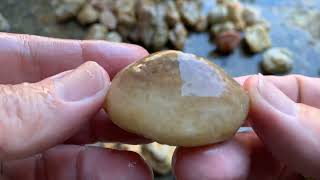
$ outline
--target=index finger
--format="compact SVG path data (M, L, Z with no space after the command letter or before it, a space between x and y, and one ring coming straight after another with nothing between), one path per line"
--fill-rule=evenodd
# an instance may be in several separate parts
M5 84L15 84L23 82L36 82L43 79L61 72L73 69L84 63L86 61L94 61L105 68L111 78L120 70L129 64L148 55L148 52L143 48L139 46L122 43L115 43L104 41L92 41L66 40L28 35L0 33L0 83Z
M318 78L309 77L300 75L289 75L285 76L264 76L265 79L273 84L278 88L292 100L296 102L297 103L302 103L316 108L320 108L320 101L317 100L320 98L320 79ZM252 75L248 75L250 76L244 76L235 78L236 81L241 85L243 85L246 80L250 77L252 77Z

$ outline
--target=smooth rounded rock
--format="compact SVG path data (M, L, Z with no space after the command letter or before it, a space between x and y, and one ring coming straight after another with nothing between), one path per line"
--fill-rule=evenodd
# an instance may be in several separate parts
M159 52L151 55L130 65L117 74L113 80L107 96L104 108L113 122L120 127L130 132L138 134L163 144L188 147L206 145L223 141L232 137L243 123L247 116L249 103L249 99L246 93L237 82L230 77L218 66L205 59L191 54L183 53L179 51L168 50Z

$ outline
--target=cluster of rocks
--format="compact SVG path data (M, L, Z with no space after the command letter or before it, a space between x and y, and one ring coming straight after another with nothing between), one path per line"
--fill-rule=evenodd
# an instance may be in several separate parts
M169 43L176 49L183 49L188 32L183 22L188 22L189 26L198 22L197 17L193 17L193 13L183 13L186 9L190 10L195 9L198 11L199 1L190 1L190 5L181 0L176 2L172 0L159 1L155 0L71 0L64 0L57 8L55 13L59 22L65 22L72 19L76 19L82 26L89 26L87 35L83 38L86 39L105 40L119 42L126 42L141 43L146 47L153 50L160 50L165 48Z
M103 147L120 150L126 150L135 152L142 156L145 160L152 168L155 172L161 175L165 175L169 173L171 170L171 163L173 154L176 147L174 146L163 145L155 142L153 143L142 145L132 145L116 143L108 143L102 144Z
M269 34L269 25L266 20L261 17L260 12L256 9L248 6L244 6L239 2L235 0L218 0L217 5L213 8L209 14L208 19L210 26L211 24L210 31L211 35L214 37L218 50L223 53L229 53L239 46L241 39L241 32L245 33L244 34L244 38L250 50L254 53L258 53L263 51L268 48L272 46L271 40Z
M243 37L247 45L252 53L259 53L263 52L262 67L264 72L268 74L281 74L289 72L292 68L293 64L293 55L287 48L272 48L272 42L269 34L270 26L267 21L262 18L260 13L257 9L248 6L244 6L236 0L217 0L217 5L213 8L209 14L208 19L210 26L210 32L215 41L218 50L222 53L230 53L239 46L242 37L240 33L244 33Z
M10 26L8 22L4 16L0 13L0 32L8 32L10 30Z
M88 27L88 31L84 39L105 40L116 42L127 42L140 44L152 51L163 50L167 48L181 50L183 49L188 35L188 31L209 31L216 45L217 49L220 53L227 54L232 53L234 49L238 48L243 38L252 53L262 53L273 45L269 35L270 27L267 21L262 18L259 11L252 7L242 5L238 0L216 0L216 4L209 12L205 11L204 0L63 0L57 8L55 13L59 22L65 22L72 19L76 19L83 26ZM279 71L275 65L273 68L267 67L271 61L263 59L262 67L272 74ZM284 67L291 67L293 61L282 61L282 63L291 63L291 65L288 64ZM284 51L271 51L271 53L277 52L276 57ZM281 57L276 59L284 59ZM287 69L283 73L291 69ZM266 55L265 57L271 57Z

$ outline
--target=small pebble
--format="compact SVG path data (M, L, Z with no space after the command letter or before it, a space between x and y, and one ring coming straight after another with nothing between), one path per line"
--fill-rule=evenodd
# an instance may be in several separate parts
M235 30L236 29L235 25L231 22L230 21L226 21L226 22L219 24L212 25L212 26L210 30L211 35L214 37L214 36L218 36L221 33Z
M141 147L142 153L142 157L150 164L154 171L160 174L164 175L170 172L171 170L171 163L173 154L176 147L172 146L164 145L154 142L154 143L142 145Z
M99 13L92 5L88 4L86 4L80 11L77 17L78 20L81 25L85 25L93 23L97 21L99 17Z
M272 44L268 31L265 26L259 25L255 25L250 27L245 30L245 40L249 47L252 52L257 53L262 51L270 47L271 47Z
M186 28L185 27L182 23L180 23L176 25L174 29L169 32L169 39L170 43L174 46L174 48L178 50L182 50L184 48L185 42L187 38L188 33Z
M167 22L170 27L174 27L175 25L181 21L181 19L180 15L176 6L176 3L173 1L168 1L164 2L166 3L167 10L166 14L166 18L165 16Z
M262 67L265 72L271 74L282 74L287 73L291 70L293 65L292 54L288 49L284 48L273 48L268 50L263 54L263 56Z
M243 8L241 4L239 3L232 3L234 4L230 4L227 6L228 10L228 19L234 23L237 28L237 29L242 30L245 28L245 23L242 17Z
M106 27L104 25L100 24L95 24L90 27L86 36L85 39L90 40L104 40L108 31Z
M109 32L106 36L105 40L112 42L122 42L122 38L120 34L116 32Z
M231 139L242 125L247 118L249 107L249 98L245 90L231 77L221 68L210 61L200 57L178 51L169 50L155 53L133 63L123 70L118 73L113 79L106 98L104 107L113 123L125 130L153 140L161 144L166 144L174 146L195 147L217 143Z
M218 5L219 4L226 5L232 4L239 3L239 0L217 0Z
M0 12L0 32L8 32L10 30L10 26L8 22L2 14Z
M208 16L202 15L201 14L199 20L195 26L195 30L199 32L203 32L203 31L207 30L208 24Z
M228 20L228 8L224 5L216 5L218 6L214 6L214 8L209 12L208 19L210 25L216 24L218 23L222 23Z
M164 48L168 41L169 31L169 30L166 24L161 24L160 22L160 24L154 27L154 32L152 40L151 47L154 50L160 50Z
M58 22L64 22L69 20L75 17L81 8L82 4L75 2L71 2L69 3L63 3L59 5L58 6L55 10L55 15Z
M108 10L113 10L115 5L115 1L113 0L90 0L90 4L94 7L101 11Z
M177 0L177 5L182 19L186 25L192 28L196 28L195 27L200 18L201 14L201 5L200 1L194 0Z
M115 15L109 10L106 10L100 14L100 23L104 24L109 30L114 30L117 26L117 20Z
M258 22L262 20L261 19L260 12L255 8L246 6L246 7L243 8L242 17L246 25L247 26L251 26L255 24L260 23Z
M232 52L239 46L241 39L240 33L235 31L227 31L229 32L224 32L215 37L215 41L218 51L224 54L228 54Z

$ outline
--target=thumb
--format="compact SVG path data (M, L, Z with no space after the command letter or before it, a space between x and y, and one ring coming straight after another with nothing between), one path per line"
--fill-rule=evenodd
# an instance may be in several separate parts
M250 114L249 114L253 128L257 134L276 158L286 164L289 168L294 170L307 176L320 177L320 155L320 123L319 119L320 115L320 110L313 107L302 104L296 103L289 98L274 85L261 76L255 76L250 78L245 82L244 87L248 90L251 101Z
M65 72L49 78L37 83L31 84L26 83L17 85L0 85L0 160L5 160L25 157L40 152L66 140L76 132L89 118L101 108L109 85L109 78L106 72L97 64L93 62L87 62L74 70Z

